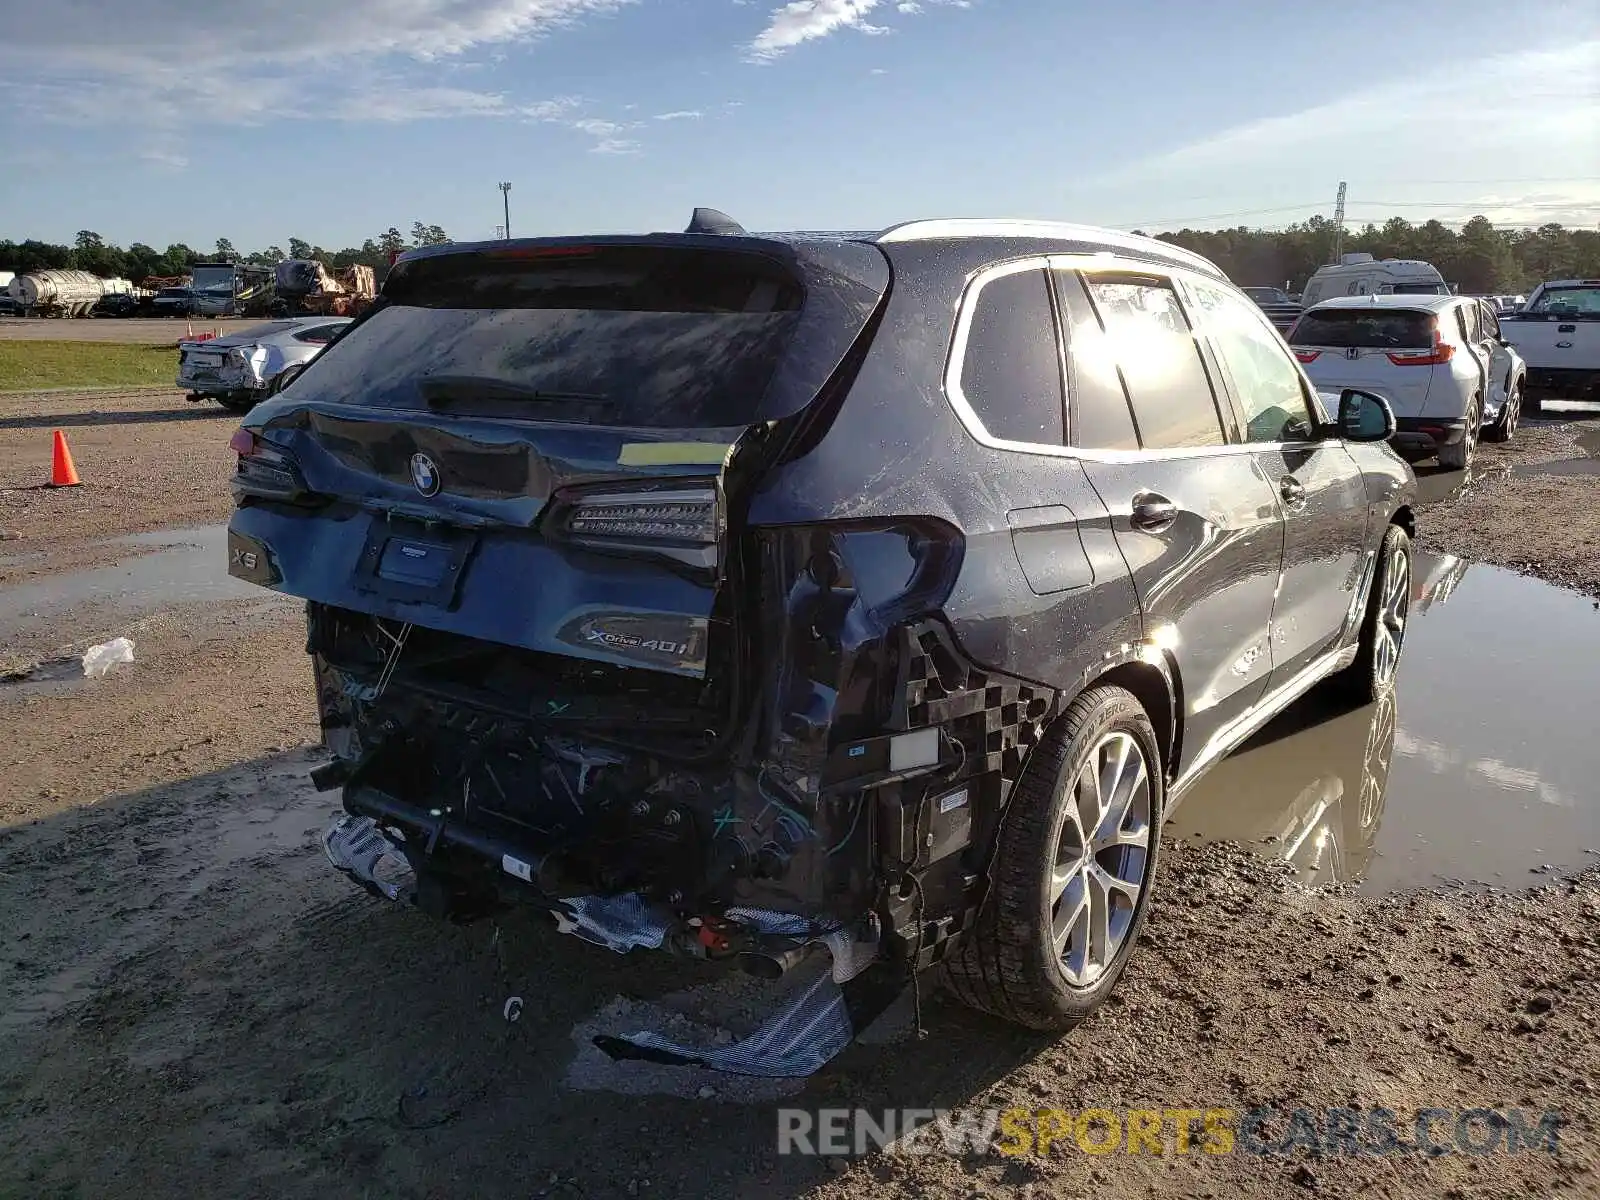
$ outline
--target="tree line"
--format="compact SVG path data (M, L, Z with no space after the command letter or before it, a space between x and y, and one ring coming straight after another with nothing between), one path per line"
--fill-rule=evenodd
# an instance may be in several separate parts
M1569 277L1600 278L1600 231L1547 224L1535 229L1498 229L1480 215L1456 230L1434 219L1416 225L1400 217L1344 232L1343 252L1367 251L1378 258L1421 259L1432 263L1464 294L1524 293L1543 280ZM132 280L183 275L197 261L228 261L270 266L287 258L319 259L335 270L362 263L383 274L393 254L418 245L447 244L452 240L440 226L414 222L409 239L394 226L357 246L331 251L296 237L244 255L225 237L207 254L178 242L161 250L137 241L124 250L91 231L81 231L72 246L41 242L0 240L0 268L20 273L49 268L79 268L103 277L124 277ZM1305 222L1274 230L1244 227L1215 230L1180 229L1155 236L1205 255L1238 284L1283 286L1298 292L1316 269L1333 256L1337 230L1331 221L1319 215Z
M1366 251L1376 258L1418 259L1430 262L1463 294L1524 294L1542 281L1559 278L1600 278L1600 229L1570 229L1555 223L1532 229L1496 229L1488 219L1477 215L1457 230L1434 219L1416 225L1400 217L1345 232L1341 248L1345 253ZM1184 229L1155 236L1211 258L1236 284L1279 286L1298 293L1318 267L1333 258L1337 230L1332 221L1319 217L1278 230L1239 228L1207 231Z
M219 238L211 252L200 251L183 243L173 243L163 250L136 241L125 249L107 241L94 231L79 231L72 246L30 239L22 241L0 240L0 268L19 274L46 269L81 269L103 278L125 278L137 283L145 279L183 276L198 262L229 262L271 267L287 259L318 259L334 270L362 263L383 274L393 255L417 246L449 244L452 240L441 226L414 222L409 240L393 225L377 238L366 238L361 246L329 250L297 237L287 239L287 248L276 245L242 254L228 238Z

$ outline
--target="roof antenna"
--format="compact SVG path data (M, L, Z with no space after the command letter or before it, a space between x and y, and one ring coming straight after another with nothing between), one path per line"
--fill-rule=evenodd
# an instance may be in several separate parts
M747 234L746 230L728 215L718 210L705 207L698 207L694 209L691 221L685 232L692 234L709 234L729 236L743 236Z

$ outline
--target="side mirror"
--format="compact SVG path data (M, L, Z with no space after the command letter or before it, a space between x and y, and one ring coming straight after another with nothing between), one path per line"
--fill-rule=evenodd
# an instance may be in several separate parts
M1340 437L1353 442L1374 442L1385 441L1393 437L1397 430L1397 422L1392 409L1384 398L1374 393L1348 388L1340 392L1338 422Z

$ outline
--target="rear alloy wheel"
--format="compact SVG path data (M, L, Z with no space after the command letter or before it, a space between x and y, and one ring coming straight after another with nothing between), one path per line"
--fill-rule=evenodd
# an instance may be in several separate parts
M1505 443L1511 441L1519 422L1522 401L1520 380L1508 390L1500 415L1496 422L1485 429L1482 436L1484 440L1493 443Z
M1409 616L1412 582L1411 544L1408 534L1399 525L1389 525L1381 546L1361 632L1357 659L1343 676L1353 699L1366 704L1381 699L1393 692Z
M1010 801L998 838L992 866L990 891L975 926L946 963L946 978L953 992L967 1005L1030 1028L1060 1031L1076 1026L1104 1001L1122 973L1146 911L1160 840L1164 779L1158 743L1145 710L1129 692L1117 687L1096 687L1078 697L1038 745Z
M1465 428L1462 439L1457 444L1439 447L1437 458L1441 468L1468 471L1474 460L1477 443L1480 436L1483 409L1481 396L1475 396L1469 405L1466 415Z

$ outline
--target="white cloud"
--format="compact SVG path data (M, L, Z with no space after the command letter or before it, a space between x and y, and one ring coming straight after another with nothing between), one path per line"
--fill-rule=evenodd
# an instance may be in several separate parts
M807 41L825 37L842 28L868 28L864 18L878 5L879 0L793 0L771 13L768 24L747 48L748 57L760 61L770 60Z
M675 110L654 115L654 120L662 122L669 122L685 120L701 120L705 114L699 110Z
M822 38L842 29L849 29L868 35L884 35L894 31L888 27L867 22L866 16L880 6L880 0L792 0L771 12L767 25L745 48L745 57L752 62L770 62L803 43ZM893 6L895 12L906 17L924 13L928 6L971 8L974 0L899 0Z
M588 17L616 11L636 0L277 0L273 4L229 6L227 11L198 18L190 0L140 0L134 5L97 0L50 0L8 7L5 36L0 41L0 73L14 107L51 121L134 128L157 142L195 124L244 125L303 118L390 122L469 117L571 123L579 103L569 98L531 98L439 84L441 73L482 65L467 55L496 60L512 45L536 40Z
M1235 181L1241 202L1254 196L1257 204L1284 180L1325 178L1329 200L1339 178L1349 179L1351 224L1398 214L1413 220L1461 220L1479 213L1504 224L1594 224L1600 203L1600 141L1595 131L1600 128L1600 41L1590 40L1554 49L1524 50L1352 90L1300 111L1254 120L1133 161L1084 182L1084 189L1157 194L1158 211L1176 215L1183 210L1149 189L1178 194L1198 182ZM1569 178L1559 191L1545 191L1528 185L1555 177ZM1200 211L1224 207L1214 202Z

